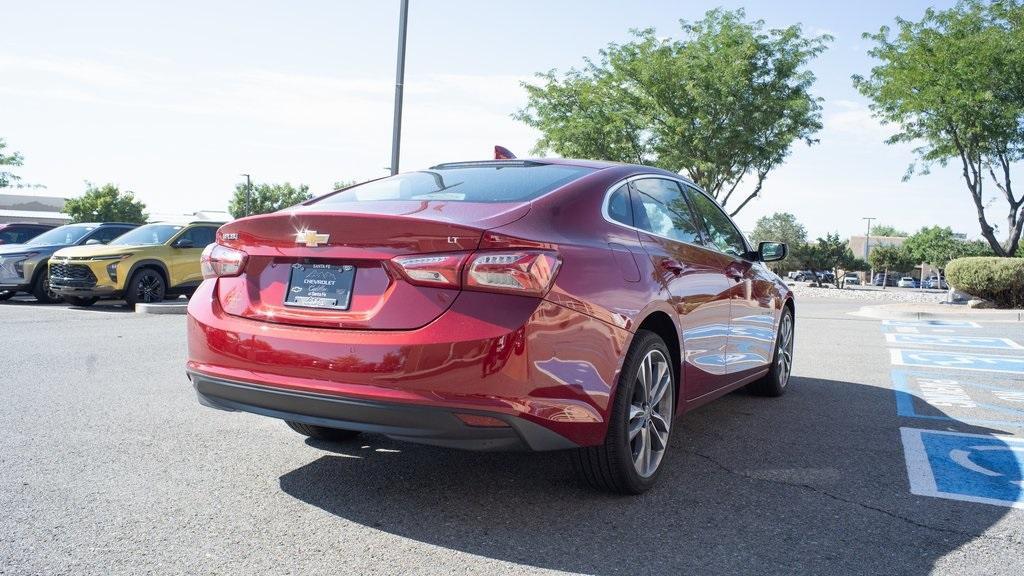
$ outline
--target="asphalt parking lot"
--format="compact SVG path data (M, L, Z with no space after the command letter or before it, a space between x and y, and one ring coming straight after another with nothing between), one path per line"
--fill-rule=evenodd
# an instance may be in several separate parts
M798 303L795 371L789 392L780 399L763 399L739 391L684 417L675 433L660 485L641 497L613 497L578 485L564 454L480 454L409 445L371 434L341 445L306 440L275 420L200 407L184 374L184 316L141 316L114 305L85 310L37 305L26 300L0 304L4 397L0 412L0 574L503 574L557 571L597 574L822 574L1024 573L1024 509L1012 507L1024 486L1013 457L1024 453L1024 365L1024 323L938 324L851 316L860 303L809 298ZM950 468L947 454L961 454L962 469Z

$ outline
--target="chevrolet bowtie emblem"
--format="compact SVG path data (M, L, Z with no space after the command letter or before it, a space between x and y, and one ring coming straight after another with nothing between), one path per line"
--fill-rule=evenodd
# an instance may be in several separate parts
M306 244L304 245L308 247L316 247L322 244L326 244L329 238L329 234L320 234L313 230L307 230L296 233L296 243Z

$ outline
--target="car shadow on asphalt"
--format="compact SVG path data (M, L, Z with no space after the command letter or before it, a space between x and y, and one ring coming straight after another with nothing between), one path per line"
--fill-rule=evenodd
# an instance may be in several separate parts
M280 477L283 492L346 520L409 539L493 559L549 569L596 574L657 574L928 573L939 559L980 536L1008 512L1003 507L910 495L899 426L929 427L895 416L893 390L848 382L794 377L786 397L764 399L740 392L731 394L678 420L659 485L644 495L627 497L604 494L580 485L574 478L566 453L474 453L412 445L369 434L347 443L307 442L326 454ZM978 434L996 432L952 421L941 426Z

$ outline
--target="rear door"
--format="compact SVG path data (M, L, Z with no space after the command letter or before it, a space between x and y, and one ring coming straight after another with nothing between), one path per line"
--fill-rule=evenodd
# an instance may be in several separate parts
M705 229L708 247L716 251L722 259L729 287L728 293L731 315L729 334L726 349L726 365L731 381L763 368L771 362L775 335L774 296L775 292L770 273L763 264L744 258L751 252L742 234L724 211L709 196L687 185L687 191L693 206Z
M732 260L704 247L701 229L678 182L667 178L646 177L631 181L634 221L644 248L651 257L660 281L666 284L682 330L683 352L683 399L690 401L716 390L729 382L726 372L726 353L730 316L729 291L732 284L726 276L726 266Z

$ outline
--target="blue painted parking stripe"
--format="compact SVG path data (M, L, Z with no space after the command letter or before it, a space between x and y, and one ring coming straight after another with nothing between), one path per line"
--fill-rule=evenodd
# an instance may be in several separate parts
M973 354L952 352L921 350L891 349L890 352L892 365L925 368L935 368L970 371L976 371L1024 375L1024 356L1008 356Z
M978 323L971 321L930 320L883 320L882 324L886 326L929 327L958 328L978 328L982 327Z
M884 335L888 343L893 344L918 345L927 345L953 347L1012 350L1023 350L1023 346L1008 338L969 336L951 336L928 334L888 333Z
M900 428L911 494L1018 508L1024 508L1024 439L1010 436L973 434L912 428Z

